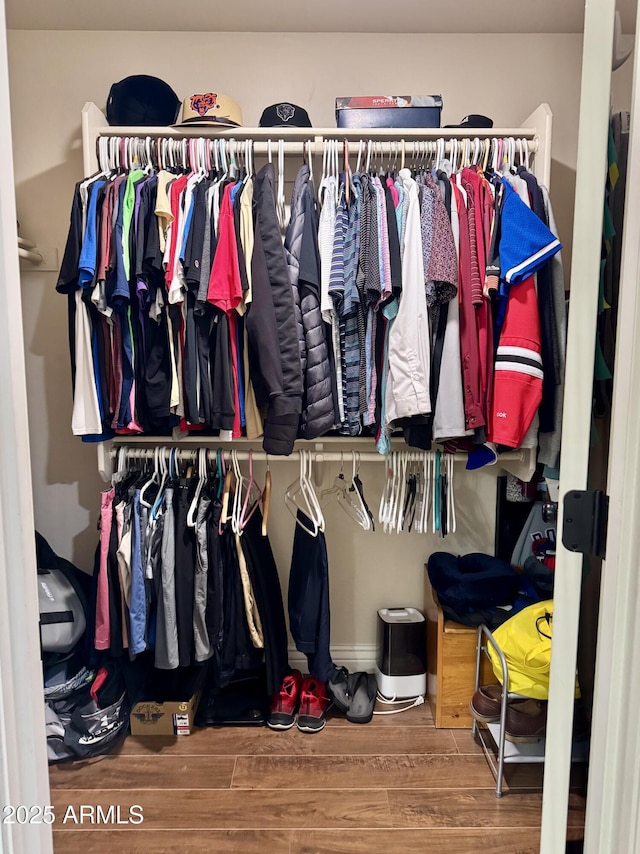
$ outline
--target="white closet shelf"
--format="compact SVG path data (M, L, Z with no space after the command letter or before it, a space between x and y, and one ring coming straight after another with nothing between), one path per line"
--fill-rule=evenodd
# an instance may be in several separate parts
M379 141L403 139L407 141L416 140L436 140L440 138L463 139L509 137L534 140L536 135L536 128L478 128L472 129L440 128L346 128L248 127L223 128L214 126L164 127L103 126L96 129L99 136L182 138L200 137L266 140L284 139L286 141L312 141L320 144L326 139L345 139L353 141L372 139Z
M82 110L82 126L84 169L86 175L91 174L97 165L96 148L97 140L101 137L142 137L184 139L201 137L242 140L251 139L262 144L283 139L286 145L311 141L311 154L322 154L322 147L325 140L348 140L354 142L369 140L382 143L422 141L506 138L525 139L528 143L529 151L535 154L534 172L539 181L548 187L550 178L552 113L548 104L542 103L524 121L521 126L465 129L457 128L338 128L334 127L298 128L271 128L249 127L228 128L210 127L175 127L113 126L109 125L104 114L94 102L86 102Z

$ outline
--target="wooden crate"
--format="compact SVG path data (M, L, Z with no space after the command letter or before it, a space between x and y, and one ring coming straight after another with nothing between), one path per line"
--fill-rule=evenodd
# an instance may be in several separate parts
M445 618L434 594L437 610L437 622L431 620L427 621L427 654L428 674L436 674L435 687L435 695L432 694L433 680L429 680L430 686L428 698L437 728L469 728L473 722L468 710L469 704L474 692L477 632L475 628L465 626ZM483 654L481 662L481 684L497 683L489 659Z

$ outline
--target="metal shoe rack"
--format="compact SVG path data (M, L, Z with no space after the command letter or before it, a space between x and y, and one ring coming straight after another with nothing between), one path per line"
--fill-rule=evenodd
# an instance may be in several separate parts
M478 737L484 753L496 781L495 795L498 799L503 796L504 764L516 764L545 763L545 738L531 743L515 743L505 740L505 730L508 700L522 696L503 690L501 697L501 714L499 722L491 722L481 725L474 719L471 731L472 738ZM501 663L503 687L509 685L508 667L505 656L488 627L483 624L478 627L477 637L475 691L480 688L480 673L481 657L483 653L488 656L487 643L493 647ZM588 741L574 742L572 753L572 762L586 762L588 757ZM487 738L487 733L490 737L491 741Z

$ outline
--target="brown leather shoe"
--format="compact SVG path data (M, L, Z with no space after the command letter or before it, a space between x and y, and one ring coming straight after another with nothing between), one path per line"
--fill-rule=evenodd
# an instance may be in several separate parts
M545 737L547 712L547 702L534 699L530 699L522 702L510 704L507 709L505 732L506 740L516 743L527 743L536 742Z
M502 686L498 684L493 684L480 687L475 693L470 703L469 710L472 717L476 720L486 723L500 720L501 710L501 704Z

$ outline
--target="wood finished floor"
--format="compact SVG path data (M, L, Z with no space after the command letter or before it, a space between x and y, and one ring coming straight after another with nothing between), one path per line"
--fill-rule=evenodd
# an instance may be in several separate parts
M279 734L266 729L203 729L181 738L128 738L113 755L51 768L50 778L57 821L54 827L54 854L193 854L395 854L428 851L432 854L471 854L481 848L484 854L538 854L542 771L541 766L510 766L507 792L501 800L495 798L493 777L483 754L466 730L436 730L427 705L399 715L377 716L366 726L351 725L342 717L330 717L325 730L312 736L294 729ZM144 823L137 825L91 825L60 821L70 805L78 815L80 805L119 806L122 821L133 804L143 807ZM579 772L570 796L568 839L581 839L585 816Z

